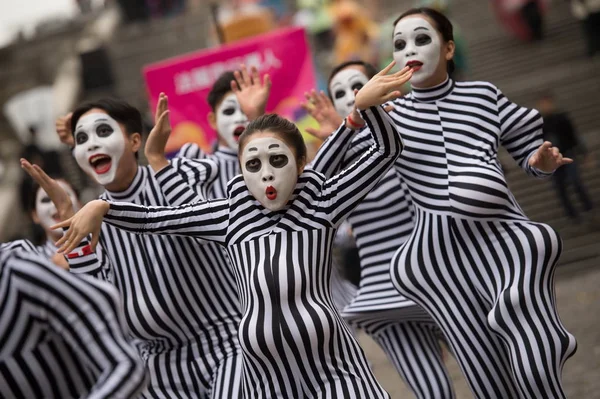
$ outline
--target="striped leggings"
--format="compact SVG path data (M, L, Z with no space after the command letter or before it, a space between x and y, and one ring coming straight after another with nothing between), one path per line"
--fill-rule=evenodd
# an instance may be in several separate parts
M414 305L403 308L376 312L343 314L344 318L352 325L361 328L378 343L402 378L418 399L450 399L455 397L451 380L448 374L442 358L442 352L439 342L440 331L425 311Z
M456 218L445 214L434 214L416 207L416 226L410 238L392 260L392 279L400 292L420 305L433 317L444 333L476 398L565 398L561 378L564 362L576 351L575 338L563 327L556 310L554 287L554 271L562 246L560 238L549 226L524 220L497 220L489 221Z
M145 356L147 363L150 382L147 390L144 394L143 398L154 398L169 399L174 398L207 399L242 398L242 367L243 363L242 356L238 349L237 353L233 352L219 356L207 356L201 357L193 353L196 349L190 345L179 350L172 350Z

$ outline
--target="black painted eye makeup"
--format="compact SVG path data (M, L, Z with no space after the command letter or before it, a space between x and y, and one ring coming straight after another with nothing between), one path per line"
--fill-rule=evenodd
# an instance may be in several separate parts
M87 133L83 132L78 132L75 137L76 143L77 144L81 144L85 143L88 139L88 137Z
M96 128L96 132L99 137L107 137L111 135L114 131L112 127L110 125L106 124L101 124Z
M269 161L272 166L276 168L281 168L287 165L289 160L287 156L282 154L277 154L279 155L274 155L270 156Z
M260 160L256 158L254 159L248 160L245 165L247 171L254 173L258 172L260 170L262 165Z

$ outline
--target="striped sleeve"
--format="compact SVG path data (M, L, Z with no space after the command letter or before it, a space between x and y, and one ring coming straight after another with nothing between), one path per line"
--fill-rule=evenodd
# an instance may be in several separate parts
M114 271L109 259L104 250L102 244L97 245L95 252L91 251L90 239L86 238L80 242L80 243L75 250L65 256L69 265L70 271L75 274L84 274L112 283L114 282Z
M128 203L123 203L108 201L110 208L104 218L104 222L133 233L149 234L190 236L220 243L225 242L229 224L229 203L227 199L205 201L173 207L167 207L145 206Z
M510 101L500 90L496 88L499 119L501 133L500 134L500 142L506 149L519 165L529 175L537 177L545 177L553 174L544 172L529 165L529 159L543 143L543 120L540 114L537 110L525 108Z
M19 252L3 258L3 268L10 268L11 272L3 275L11 277L10 285L18 288L19 300L29 304L21 308L23 312L30 312L17 320L16 325L11 326L13 333L21 335L20 340L26 339L30 333L37 332L27 330L31 327L29 316L45 323L49 329L62 338L94 376L95 382L89 393L88 398L134 398L140 395L146 384L145 368L135 348L126 340L123 330L123 321L119 314L119 298L115 289L101 282L94 282L73 276L69 273L52 266L47 260L34 254Z
M205 152L195 143L188 143L183 145L177 154L176 158L199 159L204 159L207 157Z
M356 131L348 128L345 125L343 121L339 128L324 141L320 147L315 157L308 167L323 174L328 178L334 175L342 169L346 155Z
M169 205L175 206L200 201L207 198L207 191L214 182L218 173L218 167L216 163L207 159L201 160L196 160L181 158L172 159L169 164L154 175L161 189L163 196Z
M361 112L361 116L366 122L373 136L374 142L373 146L361 156L359 160L343 171L325 182L319 195L320 211L324 212L335 227L339 226L345 218L374 187L393 165L403 148L403 144L396 126L382 107L372 107L369 109Z
M8 252L22 250L34 253L39 253L39 252L36 246L28 240L24 239L21 239L9 242L0 244L0 251Z

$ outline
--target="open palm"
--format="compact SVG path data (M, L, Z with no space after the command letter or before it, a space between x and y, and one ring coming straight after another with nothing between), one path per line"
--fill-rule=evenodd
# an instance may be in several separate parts
M243 63L240 70L233 73L236 80L231 80L231 90L235 93L241 109L243 113L247 116L249 120L253 120L264 114L267 102L270 94L271 82L269 75L265 74L261 83L261 80L257 68L253 66L249 72Z

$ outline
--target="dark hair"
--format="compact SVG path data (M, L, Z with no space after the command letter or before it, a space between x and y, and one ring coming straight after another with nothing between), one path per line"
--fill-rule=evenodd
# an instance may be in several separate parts
M334 67L329 76L327 84L328 94L331 100L332 96L329 90L329 87L334 76L338 74L342 70L350 66L360 66L364 68L366 73L367 78L370 79L378 73L378 70L371 64L364 61L358 60L350 60L352 61L347 61L340 64Z
M434 9L426 7L421 7L419 8L412 8L405 12L396 19L393 24L394 28L398 23L399 21L408 16L421 14L425 15L434 21L435 27L442 37L447 42L454 41L453 26L449 19L442 13ZM449 76L455 71L455 64L453 60L449 60L447 63L447 69Z
M231 93L231 81L235 80L234 71L226 71L220 75L213 85L207 97L207 101L211 108L214 113L217 106L230 91Z
M96 108L104 110L109 116L119 123L123 124L125 126L126 134L130 135L136 133L143 135L143 122L141 114L139 110L125 101L124 100L108 98L82 104L74 110L71 119L71 132L74 136L77 124L77 123L81 116L92 109ZM138 153L136 150L135 154L136 160L138 157Z
M239 138L239 155L252 135L259 132L269 131L278 135L287 145L295 150L297 162L301 160L306 160L307 154L306 146L302 135L296 125L288 120L276 114L265 114L252 121L246 128Z
M143 134L143 126L141 112L136 108L123 100L106 98L82 104L73 111L71 122L71 133L74 135L78 121L82 115L94 108L102 109L115 120L125 126L127 135L135 133Z

